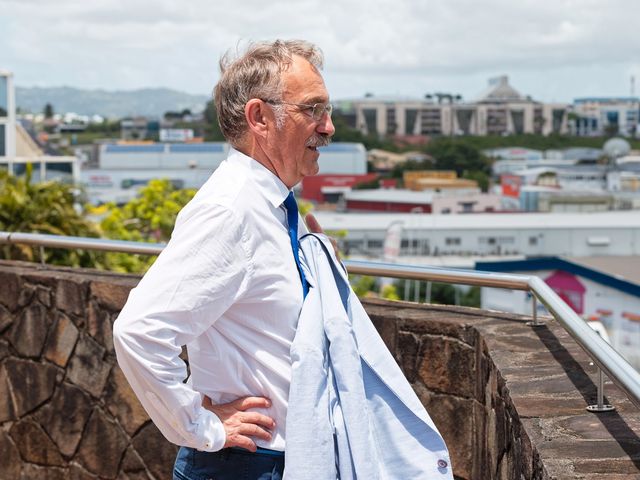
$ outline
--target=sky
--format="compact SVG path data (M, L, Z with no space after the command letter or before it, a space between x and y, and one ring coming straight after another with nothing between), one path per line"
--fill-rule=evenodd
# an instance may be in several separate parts
M0 69L13 71L16 86L68 86L93 89L126 90L148 87L167 87L195 94L210 94L218 76L218 60L222 54L252 41L280 38L302 38L320 45L325 55L324 80L333 99L358 98L369 92L376 96L421 97L428 93L447 92L462 95L465 100L473 100L486 88L488 79L505 73L519 92L545 102L570 102L578 96L629 96L632 76L636 79L635 95L640 95L640 0L342 0L333 2L322 0L0 0Z

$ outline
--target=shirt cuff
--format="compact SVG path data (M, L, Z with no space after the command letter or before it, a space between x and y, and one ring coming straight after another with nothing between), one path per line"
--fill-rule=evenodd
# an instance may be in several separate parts
M196 447L197 449L202 451L213 452L221 450L223 448L226 441L226 433L223 425L220 419L212 412L203 408L197 420L198 429L197 438L200 439L200 446Z

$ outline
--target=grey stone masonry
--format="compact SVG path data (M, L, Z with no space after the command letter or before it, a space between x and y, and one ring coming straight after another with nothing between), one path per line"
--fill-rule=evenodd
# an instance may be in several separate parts
M610 382L606 382L606 401L616 405L617 411L598 415L587 412L585 406L596 401L596 371L585 354L556 322L549 319L545 327L533 329L525 325L523 317L474 309L366 299L364 307L449 445L455 477L462 480L569 479L640 479L640 413ZM27 263L0 261L0 474L0 479L84 479L169 480L177 447L167 442L148 418L116 363L111 333L113 322L139 277L88 270L47 267Z

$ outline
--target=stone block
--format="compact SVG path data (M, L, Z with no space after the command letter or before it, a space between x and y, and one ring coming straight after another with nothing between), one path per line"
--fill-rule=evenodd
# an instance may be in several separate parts
M108 310L107 310L95 301L90 301L88 309L88 320L87 325L88 333L98 341L109 352L113 352L113 337L112 333L113 329L113 325L111 321L111 315Z
M67 472L65 469L54 467L45 467L32 464L26 463L22 465L22 469L20 475L19 480L32 480L36 479L41 480L68 480Z
M49 438L40 425L31 420L23 420L14 424L10 430L10 434L16 445L23 459L28 462L49 466L63 466L65 463L61 455L53 441Z
M113 479L117 477L119 466L128 443L127 437L119 427L116 422L108 418L102 410L95 407L88 422L80 444L76 458L83 467L102 478ZM171 476L166 476L158 478L171 478ZM155 457L159 461L160 457Z
M23 307L29 305L33 303L33 299L35 295L35 287L31 285L23 283L18 300L18 306Z
M15 311L18 306L18 303L22 286L22 282L19 275L20 274L3 271L0 274L0 285L3 285L0 289L0 305L4 306L11 311Z
M69 464L68 480L98 480L99 477L89 472L83 468L79 464L73 463Z
M67 377L70 381L84 389L96 397L100 396L103 390L111 368L111 363L104 360L105 349L99 345L96 341L85 335L80 335L73 355L69 363L67 373Z
M131 447L128 447L123 460L121 468L122 473L126 475L129 480L150 480L151 478L147 473L144 463L136 451Z
M5 341L0 339L0 361L9 356L10 355L8 342Z
M107 281L103 281L95 280L91 282L90 290L91 296L95 298L98 302L98 303L112 312L118 312L124 307L130 291L138 280L131 279L133 280L124 284Z
M388 316L381 316L373 315L371 318L373 324L383 340L387 348L397 360L398 357L397 346L397 335L398 329L397 324L397 320Z
M455 475L465 479L473 479L473 469L474 451L476 447L474 443L474 400L459 398L447 395L434 394L420 385L416 385L414 389L433 420L448 446Z
M92 399L80 389L64 382L57 389L50 403L40 411L39 420L49 435L56 444L63 455L70 457L74 454L81 439L83 431L92 409Z
M19 478L22 460L18 450L8 434L4 431L0 431L0 478L9 480Z
M4 365L0 364L0 392L2 392L0 395L0 423L10 420L16 419L16 414L14 404L12 399L10 382Z
M14 320L14 316L8 309L1 305L0 306L0 333L1 333L11 326Z
M428 335L422 335L421 340L421 347L420 356L422 360L419 369L419 377L429 389L462 397L474 397L476 393L475 379L476 381L475 369L476 357L474 349L459 341L451 338Z
M80 315L84 313L86 307L87 287L86 283L82 282L69 280L60 278L57 283L55 298L55 304L57 308L67 313L72 314Z
M38 286L36 290L36 296L39 302L45 306L49 308L52 304L51 297L51 291L48 287Z
M145 422L149 421L149 417L134 393L124 375L119 367L115 366L112 370L108 383L105 397L108 410L113 416L117 418L121 425L128 434L132 436Z
M400 359L400 366L405 376L410 383L414 382L416 378L420 359L419 357L420 341L418 337L415 334L406 332L400 332L398 335L398 355Z
M17 416L20 417L36 408L50 398L53 392L58 371L55 366L47 364L42 364L20 359L9 358L5 361L4 365L13 402L13 408Z
M39 358L44 346L48 327L47 309L43 306L38 304L33 304L24 310L19 319L13 324L10 332L8 338L12 345L21 356L33 358Z
M165 439L154 424L150 422L132 439L133 446L144 462L147 468L155 478L159 479L172 478L173 463L179 447L172 444Z
M44 353L45 358L50 361L61 367L65 367L74 348L79 334L78 330L71 320L65 314L59 313L55 323L50 332L47 341Z

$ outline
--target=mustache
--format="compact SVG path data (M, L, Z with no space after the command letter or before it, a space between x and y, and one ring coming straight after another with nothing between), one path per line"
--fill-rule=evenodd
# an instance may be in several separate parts
M325 134L314 133L306 142L304 147L319 147L328 146L331 142L331 137Z

